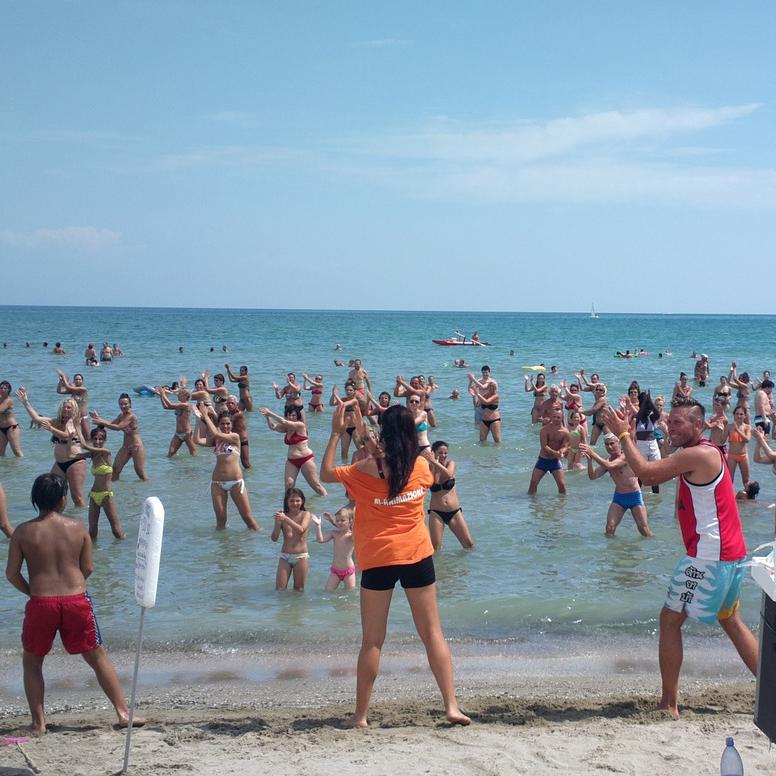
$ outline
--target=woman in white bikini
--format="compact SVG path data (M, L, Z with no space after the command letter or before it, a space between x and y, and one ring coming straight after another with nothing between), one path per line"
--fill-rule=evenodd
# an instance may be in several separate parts
M163 409L174 411L176 419L176 429L169 446L168 457L174 457L182 445L186 444L187 448L192 456L196 455L196 448L192 437L191 422L191 406L189 402L191 395L190 391L185 387L181 387L177 392L177 402L172 402L168 397L169 390L164 386L156 386L155 391L159 395Z
M240 436L232 430L232 422L230 414L226 410L219 415L217 428L213 423L204 404L199 403L197 410L207 429L207 439L206 446L213 446L216 460L211 482L211 494L217 530L225 530L227 523L227 502L230 495L247 527L252 530L258 530L258 525L253 515L240 464Z

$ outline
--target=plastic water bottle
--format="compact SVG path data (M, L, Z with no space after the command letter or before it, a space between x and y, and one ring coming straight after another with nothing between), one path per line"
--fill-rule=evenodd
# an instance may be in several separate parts
M720 772L721 776L743 776L744 772L743 763L741 758L737 750L734 745L734 738L730 736L726 738L726 746L722 754L720 765Z

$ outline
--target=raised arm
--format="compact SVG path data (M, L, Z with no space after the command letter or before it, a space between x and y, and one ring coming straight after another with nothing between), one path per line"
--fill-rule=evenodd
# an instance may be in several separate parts
M57 388L57 393L67 393L73 395L82 395L88 393L88 389L82 386L76 386L68 381L67 377L63 371L58 369L57 372L60 382ZM60 391L60 385L64 390Z
M44 416L40 416L30 403L27 392L24 386L20 386L16 392L23 406L34 422L41 424L47 424L51 422L52 418Z

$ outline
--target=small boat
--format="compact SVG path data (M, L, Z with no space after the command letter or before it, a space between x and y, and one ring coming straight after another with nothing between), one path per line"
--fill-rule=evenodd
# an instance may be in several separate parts
M599 317L595 310L594 304L591 304L591 309L590 318L594 319L598 319Z
M452 338L444 340L432 340L433 343L440 346L490 346L489 342L467 340L463 340Z

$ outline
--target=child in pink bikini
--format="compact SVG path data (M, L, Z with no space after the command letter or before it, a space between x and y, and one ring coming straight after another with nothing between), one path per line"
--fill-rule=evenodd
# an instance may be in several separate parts
M328 592L333 592L342 582L346 590L351 590L355 588L355 567L353 559L354 544L353 531L354 509L349 506L345 506L338 510L333 518L330 513L324 513L324 517L334 524L335 530L328 532L324 537L320 523L320 519L313 519L316 524L317 542L322 543L333 541L333 559L325 589Z

